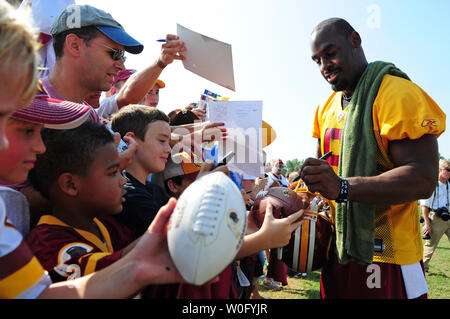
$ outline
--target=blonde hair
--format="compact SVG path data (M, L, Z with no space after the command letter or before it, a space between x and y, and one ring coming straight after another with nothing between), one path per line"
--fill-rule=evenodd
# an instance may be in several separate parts
M440 159L439 164L439 168L442 169L449 169L450 167L450 163L449 161L444 159Z
M35 96L37 88L38 78L37 31L31 27L31 16L29 10L16 10L4 0L0 0L0 72L4 75L13 74L21 79L19 89L16 93L21 97L21 107L27 106Z
M299 176L299 173L295 171L290 173L289 172L288 179L289 183L293 183L292 182L295 178Z

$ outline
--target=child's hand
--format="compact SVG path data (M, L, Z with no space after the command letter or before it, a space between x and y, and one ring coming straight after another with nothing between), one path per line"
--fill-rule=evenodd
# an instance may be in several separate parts
M197 179L201 178L201 177L206 175L210 173L217 172L221 172L227 175L228 176L230 176L230 173L226 165L224 165L214 168L215 166L214 162L207 160L207 161L203 163L202 168L201 168L197 177Z
M273 215L273 208L271 202L267 206L264 221L259 231L263 237L266 244L264 249L271 248L277 248L285 246L289 243L293 230L294 231L303 223L301 218L304 212L303 209L282 219L275 219Z
M128 145L127 149L120 153L119 154L120 167L120 171L125 170L130 164L132 160L133 156L137 149L138 145L136 141L130 136L124 136L123 139L127 144ZM119 134L119 138L120 140L120 136Z
M168 222L177 202L175 198L171 198L168 203L159 210L155 218L144 235L139 240L135 247L127 256L138 258L137 266L138 268L136 281L141 282L147 282L153 284L164 284L182 282L184 281L173 262L169 252L167 243L166 230Z

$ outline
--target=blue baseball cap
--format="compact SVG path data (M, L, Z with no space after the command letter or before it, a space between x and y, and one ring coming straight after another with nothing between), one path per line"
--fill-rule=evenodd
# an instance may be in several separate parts
M101 32L113 41L124 46L126 51L133 54L140 54L143 50L143 45L128 34L120 24L109 14L102 10L89 5L70 5L59 14L57 18L53 22L50 31L52 36L71 29L80 28L90 26L94 26Z

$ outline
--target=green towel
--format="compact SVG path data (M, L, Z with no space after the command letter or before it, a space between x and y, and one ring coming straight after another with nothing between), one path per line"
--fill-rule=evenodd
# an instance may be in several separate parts
M391 63L377 61L369 64L360 79L350 102L346 116L342 135L338 171L338 175L344 178L356 176L374 176L378 173L376 163L378 147L373 128L373 121L372 114L373 105L383 78L387 74L402 77L409 80L408 76ZM349 202L336 204L336 246L340 263L345 264L352 260L362 264L372 264L374 249L375 217L376 205L357 202Z

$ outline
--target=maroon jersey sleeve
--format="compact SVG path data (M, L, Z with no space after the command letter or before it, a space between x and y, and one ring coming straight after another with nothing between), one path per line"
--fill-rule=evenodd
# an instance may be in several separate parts
M49 273L54 282L77 278L99 270L106 267L121 258L122 249L133 240L134 236L130 236L131 230L128 234L126 229L121 238L120 227L113 229L106 221L105 225L110 233L111 241L114 249L107 251L101 249L70 227L66 227L58 225L41 224L35 227L30 233L27 239L29 246L43 266Z

